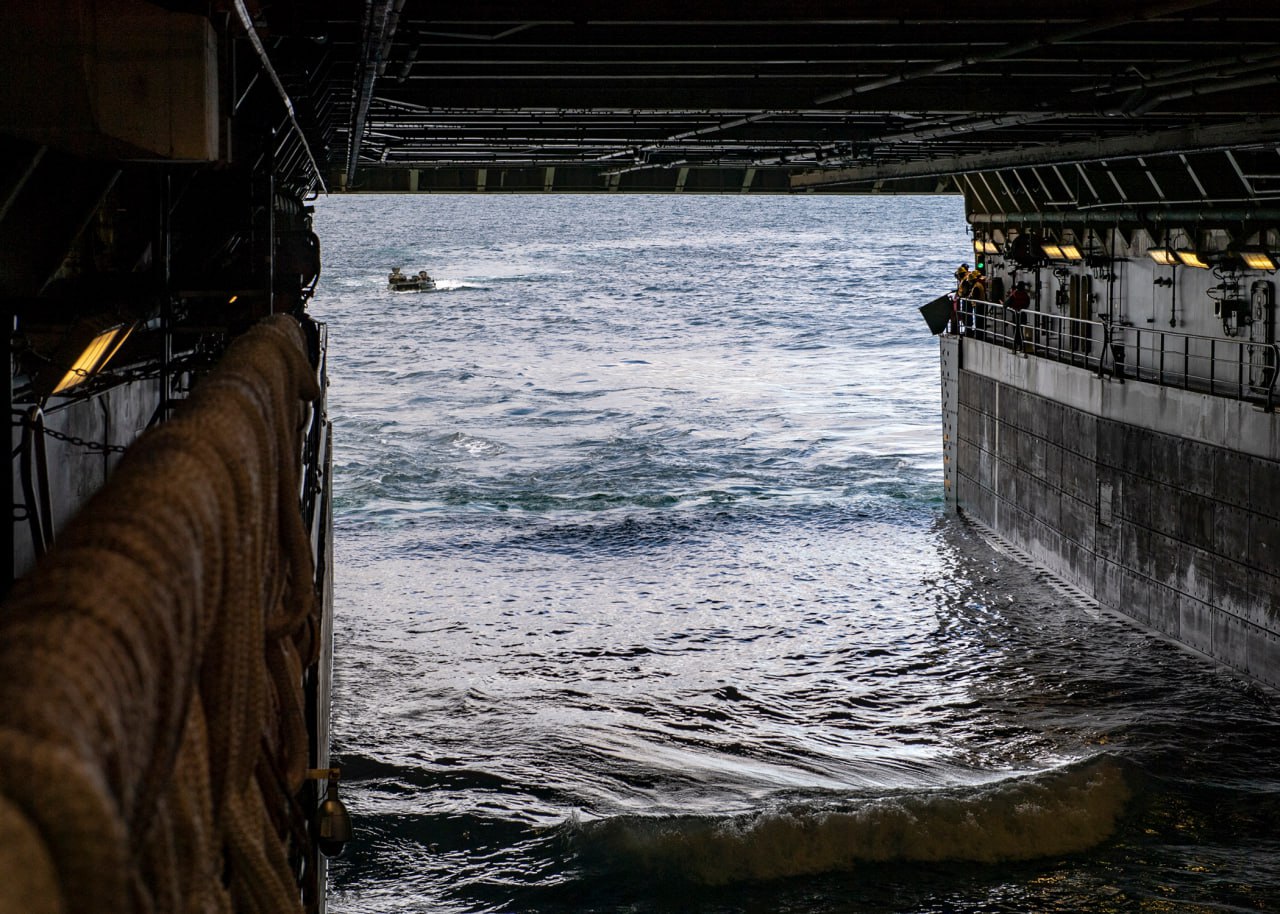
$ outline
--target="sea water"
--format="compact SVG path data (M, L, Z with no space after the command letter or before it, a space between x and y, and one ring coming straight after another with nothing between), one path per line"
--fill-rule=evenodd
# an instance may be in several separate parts
M916 308L951 287L954 268L972 255L957 197L428 196L325 197L315 207L326 267L311 312L329 325L336 510L334 750L356 837L330 871L331 912L935 912L1280 910L1279 713L1274 695L1069 595L944 511L937 348ZM386 291L387 272L428 270L439 291L412 295Z

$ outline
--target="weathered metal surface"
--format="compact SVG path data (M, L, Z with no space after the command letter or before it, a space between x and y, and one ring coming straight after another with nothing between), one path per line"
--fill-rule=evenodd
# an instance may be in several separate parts
M1280 687L1280 436L1280 418L1253 405L1176 389L1159 389L1154 399L1141 383L1120 384L1075 367L1021 357L999 346L966 340L965 366L955 384L959 421L956 492L959 510L975 517L1101 603L1261 681ZM1185 419L1192 412L1217 419L1198 425ZM1234 433L1246 424L1251 434Z

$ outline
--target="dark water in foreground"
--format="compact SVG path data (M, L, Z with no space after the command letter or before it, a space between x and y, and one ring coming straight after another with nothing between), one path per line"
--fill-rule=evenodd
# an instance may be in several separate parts
M1076 604L942 511L937 351L914 308L940 292L968 248L958 199L401 197L323 198L316 207L327 267L313 311L331 326L332 413L337 427L337 677L334 737L358 838L332 869L332 912L888 912L1280 910L1279 710L1273 696L1123 622ZM390 265L437 275L441 292L404 296L383 291Z

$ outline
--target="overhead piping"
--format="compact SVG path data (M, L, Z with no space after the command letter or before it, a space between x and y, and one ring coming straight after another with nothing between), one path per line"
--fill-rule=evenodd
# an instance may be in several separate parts
M276 88L286 110L289 123L300 141L309 161L315 178L322 191L327 192L322 174L301 127L297 121L294 107L291 98L272 65L266 51L253 25L252 20L242 0L234 0L234 5L239 19L248 37L258 56L264 71Z
M1270 51L1259 54L1243 54L1171 67L1144 74L1133 68L1129 70L1136 75L1137 81L1118 86L1115 81L1082 85L1070 90L1072 94L1086 93L1091 95L1129 93L1179 84L1190 81L1231 77L1273 68L1280 59L1280 52Z
M976 120L961 118L942 122L938 126L917 127L897 132L867 137L856 141L853 145L867 145L897 142L918 142L951 137L959 134L1029 125L1055 119L1063 115L1058 110L1010 115L1004 115ZM785 163L784 159L775 157L752 160L754 165L762 166ZM829 146L832 150L846 143Z
M1003 59L1021 53L1102 31L1132 22L1176 13L1212 4L1218 0L1175 0L1152 5L1140 10L1080 24L1040 38L1006 46L986 54L959 58L916 70L871 81L814 100L814 104L825 104L865 92L910 80L960 69L975 64ZM695 131L675 135L639 148L629 147L601 157L602 162L644 152L656 151L673 142L695 135L705 135L726 131L774 117L777 112L764 112L757 115L728 121ZM960 129L987 129L998 124L975 122L973 127ZM1042 119L1040 113L1025 115L1031 124ZM638 170L648 166L642 165L628 170ZM1051 119L1047 113L1043 119Z
M1045 36L1009 45L984 54L958 58L910 71L863 83L816 99L816 104L826 104L859 94L911 80L936 75L981 63L1003 59L1130 23L1163 15L1168 15L1212 4L1215 0L1176 0L1172 2L1156 4L1140 10L1082 23Z
M667 137L660 141L639 146L632 146L598 157L597 161L603 161L657 151L672 143L697 137L704 136L762 121L775 116L780 112L767 111L704 127L687 131Z
M350 126L346 179L348 184L353 183L360 150L363 140L367 116L372 99L374 85L378 77L383 75L405 0L366 0L367 15L365 28L362 72L358 76Z
M1001 152L967 155L888 164L865 165L828 171L813 171L791 176L791 187L797 187L914 177L928 177L1039 165L1064 164L1195 151L1210 151L1231 148L1239 144L1269 144L1280 135L1280 117L1243 120L1230 124L1207 127L1196 126L1116 138L1015 149Z
M1179 90L1162 93L1145 100L1133 107L1131 113L1135 115L1147 114L1166 101L1187 98L1200 97L1225 92L1266 86L1280 81L1280 74L1271 73L1264 76L1244 77L1235 80L1212 82Z

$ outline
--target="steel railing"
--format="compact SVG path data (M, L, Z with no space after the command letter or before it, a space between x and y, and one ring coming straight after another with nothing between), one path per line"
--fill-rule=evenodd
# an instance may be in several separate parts
M1217 338L1133 326L1123 322L1086 320L1028 309L1018 313L997 303L962 298L959 303L959 327L963 333L988 342L1095 371L1101 376L1109 375L1120 381L1136 380L1263 404L1268 411L1274 410L1277 367L1280 363L1280 345L1243 338Z

